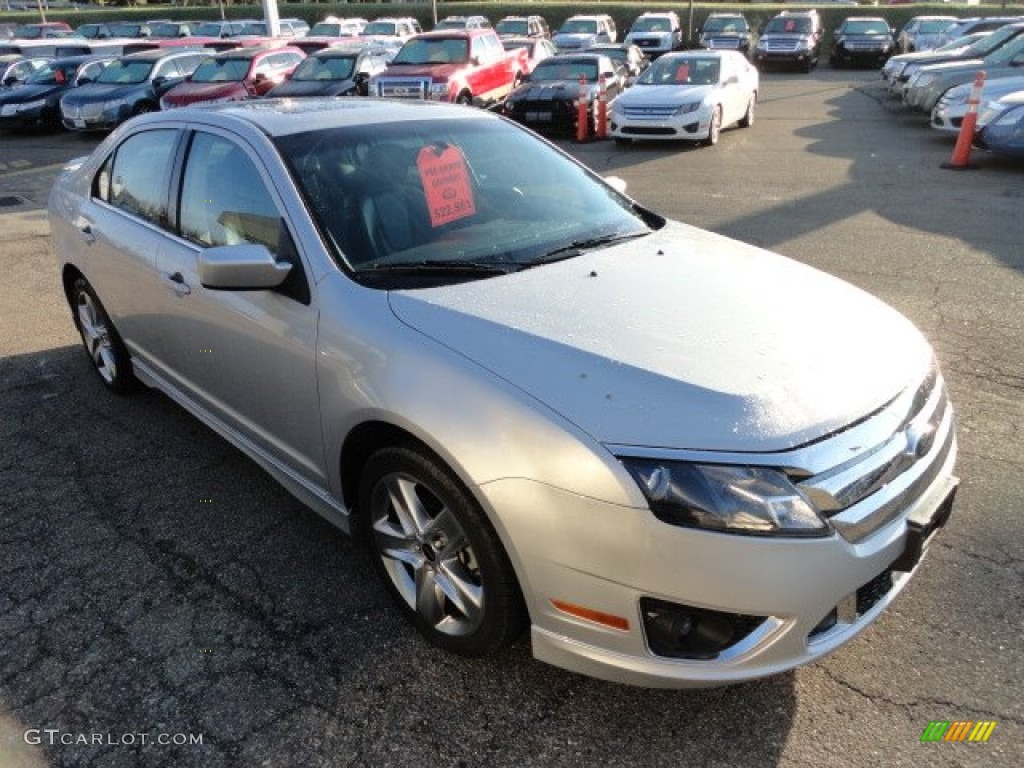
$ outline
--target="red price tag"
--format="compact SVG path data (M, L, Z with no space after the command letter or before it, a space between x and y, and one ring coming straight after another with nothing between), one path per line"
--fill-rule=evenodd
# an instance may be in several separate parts
M689 66L687 63L683 63L678 66L676 74L676 81L680 83L686 83L689 78Z
M436 227L475 214L475 206L468 168L460 148L449 145L439 152L434 146L427 146L420 150L417 159L417 165L429 211L432 226Z

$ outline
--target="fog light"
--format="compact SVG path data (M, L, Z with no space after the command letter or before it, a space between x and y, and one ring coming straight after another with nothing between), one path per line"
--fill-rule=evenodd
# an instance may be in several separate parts
M651 598L641 598L640 607L648 646L655 655L673 658L704 659L714 659L722 652L744 639L765 621L766 617L721 612L675 604Z

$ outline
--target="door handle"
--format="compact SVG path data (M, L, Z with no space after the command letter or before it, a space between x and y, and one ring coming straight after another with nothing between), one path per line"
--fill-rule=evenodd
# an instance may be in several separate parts
M180 271L174 273L165 275L167 280L172 283L172 289L180 296L186 295L190 294L191 290Z
M92 222L83 217L79 217L75 222L75 225L82 235L84 240L88 243L94 242L96 237L92 227Z

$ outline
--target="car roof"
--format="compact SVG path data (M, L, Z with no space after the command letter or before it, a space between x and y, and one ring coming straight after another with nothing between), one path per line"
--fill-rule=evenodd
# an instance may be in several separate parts
M117 58L131 61L140 60L159 60L170 57L176 57L188 54L193 54L199 51L194 50L187 50L179 51L160 48L148 50L123 55Z
M295 52L305 55L301 50L292 46L261 46L240 47L223 51L211 56L211 58L222 59L252 59L262 54L266 54L286 52Z
M169 113L156 113L138 119L133 123L189 120L227 127L248 124L267 136L275 137L340 127L372 126L387 123L432 120L497 120L502 119L487 110L471 110L455 105L436 102L412 100L312 98L308 99L265 98L256 100L184 107Z
M55 64L82 64L94 61L112 60L119 57L111 54L88 54L84 55L65 56L59 57L54 60Z

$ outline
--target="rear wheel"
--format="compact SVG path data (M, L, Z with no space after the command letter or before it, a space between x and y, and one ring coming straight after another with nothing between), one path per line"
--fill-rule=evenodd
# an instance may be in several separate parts
M492 526L459 481L442 463L413 445L383 448L371 456L363 470L359 491L359 525L369 547L374 566L402 611L428 640L445 649L465 656L483 656L497 651L518 635L525 620L525 610L512 566Z
M73 283L70 300L75 323L93 367L107 388L120 394L126 393L137 387L128 352L94 290L85 278L80 277Z

